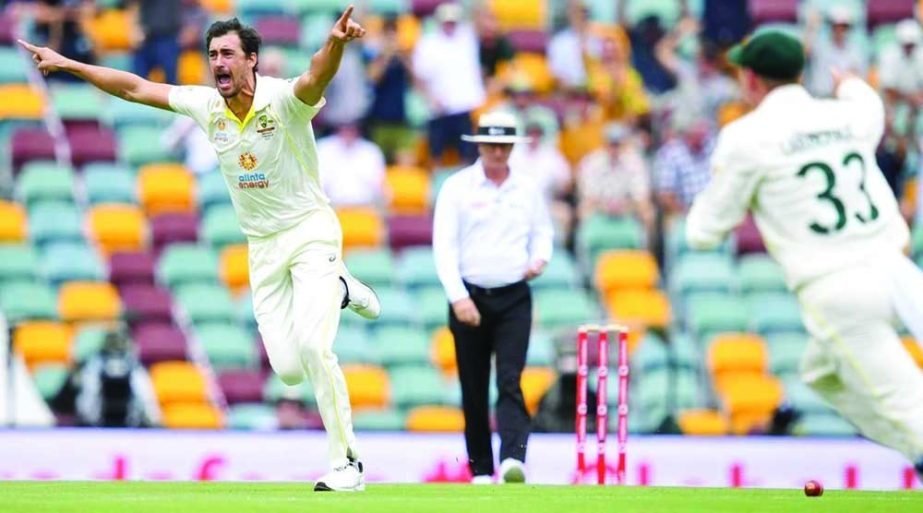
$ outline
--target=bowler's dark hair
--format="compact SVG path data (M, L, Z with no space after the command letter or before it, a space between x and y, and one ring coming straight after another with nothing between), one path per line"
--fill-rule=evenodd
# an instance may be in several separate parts
M207 54L213 38L220 37L232 32L236 32L241 42L242 49L245 55L256 54L258 59L261 42L261 37L257 31L252 27L241 24L236 17L226 21L217 21L212 24L206 32L206 41L205 49ZM254 72L258 71L258 61L254 68Z

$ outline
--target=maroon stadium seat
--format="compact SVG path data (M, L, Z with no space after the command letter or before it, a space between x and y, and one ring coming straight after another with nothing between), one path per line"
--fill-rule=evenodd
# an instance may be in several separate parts
M448 3L455 0L412 0L411 4L412 6L412 11L414 15L420 18L424 17L431 16L438 6L443 3Z
M50 134L44 129L25 128L14 132L11 141L12 163L14 167L14 172L18 170L24 163L33 160L55 160L54 142Z
M104 161L115 161L117 144L114 133L109 129L91 125L80 125L67 128L67 134L71 151L71 161L76 168L91 162Z
M273 16L267 16L257 20L255 28L260 32L264 44L271 45L278 45L296 47L300 44L301 28L299 20L293 17Z
M397 250L410 246L427 245L432 245L432 216L428 215L408 215L406 216L393 216L388 219L389 242L392 249Z
M263 401L263 385L266 378L265 373L261 371L243 370L223 371L218 377L218 383L225 396L227 404L248 403L257 403Z
M260 368L265 371L271 371L271 366L269 360L268 354L266 350L262 340L261 335L257 334L255 343L259 353L260 359Z
M547 32L538 30L514 30L507 34L510 41L516 51L545 54L549 40Z
M766 249L760 233L752 217L748 215L744 222L736 229L735 234L737 249L737 253L740 255L751 253L765 253Z
M798 9L798 0L749 0L749 9L753 23L756 25L769 22L788 22L793 23L797 21Z
M14 38L15 22L10 9L0 13L0 45L8 46L14 44Z
M172 320L172 299L170 293L165 289L153 285L134 284L126 285L120 289L120 294L123 304L126 318L134 324L142 324L151 322L168 323Z
M133 331L133 337L138 348L139 358L145 366L162 361L181 360L187 360L187 343L182 331L174 325L167 323L145 323L135 327Z
M155 253L159 253L166 245L178 242L196 242L198 238L198 229L199 221L196 215L192 213L166 213L155 216L150 219L150 226L152 239L152 243Z
M153 284L154 280L155 266L155 262L152 254L148 252L120 252L112 254L109 264L110 267L109 278L112 283L120 287L131 284Z
M867 14L867 22L869 27L873 28L879 25L889 23L893 23L904 19L913 18L915 4L914 0L875 0L866 2Z

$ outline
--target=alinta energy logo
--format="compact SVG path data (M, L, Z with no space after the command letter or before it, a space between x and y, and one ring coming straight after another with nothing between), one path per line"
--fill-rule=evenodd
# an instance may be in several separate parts
M270 182L264 173L244 173L239 175L238 182L239 189L254 189L252 188L263 189L268 188ZM257 159L252 153L247 152L239 156L239 165L247 171L251 171L257 166Z

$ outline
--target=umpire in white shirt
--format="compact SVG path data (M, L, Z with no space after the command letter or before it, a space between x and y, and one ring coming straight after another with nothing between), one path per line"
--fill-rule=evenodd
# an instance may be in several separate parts
M500 441L500 482L524 482L524 465L530 422L520 386L520 378L525 364L532 321L532 297L527 281L540 275L551 257L553 244L553 229L541 192L527 169L512 170L508 164L513 144L527 139L516 135L516 119L508 113L483 114L476 135L462 136L463 140L477 144L480 157L474 164L459 171L446 180L436 200L434 224L434 251L439 277L450 302L449 327L454 337L466 424L465 437L474 484L492 483L494 466L489 417L489 392L492 356L495 355L498 395L496 415Z

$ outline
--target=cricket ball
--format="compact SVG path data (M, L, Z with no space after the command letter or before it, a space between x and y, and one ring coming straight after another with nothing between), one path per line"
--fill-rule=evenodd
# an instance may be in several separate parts
M804 486L804 492L806 496L811 497L818 497L822 495L824 490L822 484L815 480L809 480Z

